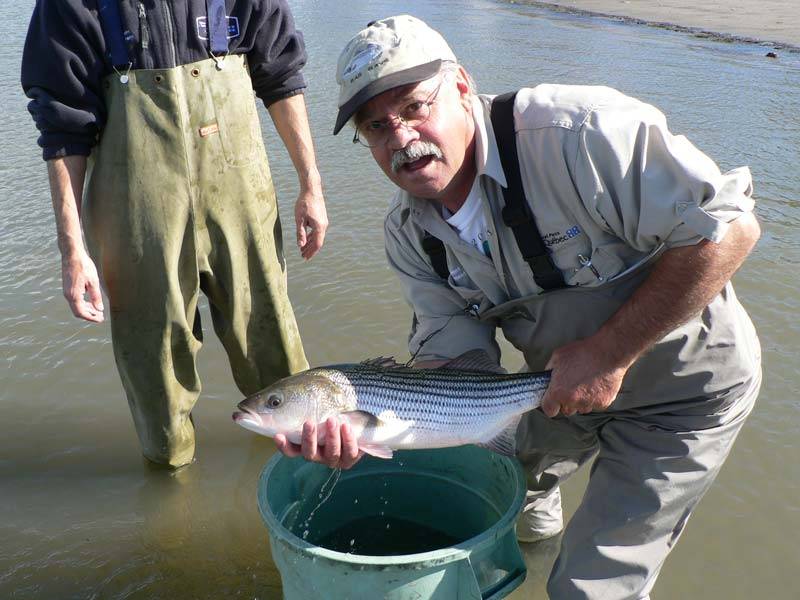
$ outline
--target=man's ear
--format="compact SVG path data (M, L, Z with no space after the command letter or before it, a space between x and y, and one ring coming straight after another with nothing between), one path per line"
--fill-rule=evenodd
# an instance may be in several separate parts
M456 86L459 92L462 105L466 108L470 108L470 102L471 92L468 75L462 66L459 66L456 75Z

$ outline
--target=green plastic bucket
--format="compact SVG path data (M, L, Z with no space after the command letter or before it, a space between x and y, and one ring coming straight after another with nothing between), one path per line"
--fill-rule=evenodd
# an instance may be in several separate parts
M284 600L500 600L523 582L527 571L513 529L527 491L525 478L518 461L474 446L454 448L397 452L391 461L367 456L349 471L335 472L321 465L275 455L261 473L258 489L259 509L268 529L273 559L281 574Z

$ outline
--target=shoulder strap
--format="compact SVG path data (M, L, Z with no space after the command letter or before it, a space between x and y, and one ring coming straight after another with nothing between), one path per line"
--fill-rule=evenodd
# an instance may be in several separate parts
M532 270L535 282L545 291L566 286L561 272L555 265L543 241L526 199L522 182L517 151L513 111L516 91L498 96L493 100L491 108L491 119L504 173L507 181L507 186L504 190L505 206L501 212L505 225L512 229L520 251L524 259Z
M435 271L439 277L446 280L449 276L449 270L446 259L446 251L443 243L439 238L435 237L426 231L422 241L422 246L429 258Z
M228 30L225 0L206 0L207 18L208 38L210 50L213 55L223 55L227 53L229 48L228 41Z
M119 10L118 0L99 0L98 5L98 16L110 59L113 67L126 67L131 63L129 52L124 37L122 23Z

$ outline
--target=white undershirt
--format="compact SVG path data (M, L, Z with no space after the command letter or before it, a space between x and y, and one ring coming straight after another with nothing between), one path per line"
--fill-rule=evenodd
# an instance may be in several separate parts
M443 216L448 224L456 230L460 238L479 250L486 256L490 256L490 248L487 235L488 227L482 205L481 191L478 178L476 178L466 200L460 209L453 215L447 208L442 207Z

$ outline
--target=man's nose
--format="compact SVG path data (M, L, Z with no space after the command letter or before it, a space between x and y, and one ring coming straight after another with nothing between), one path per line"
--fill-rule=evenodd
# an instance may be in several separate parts
M397 117L387 124L388 129L387 133L388 137L386 141L387 146L393 151L399 150L404 148L410 143L419 139L420 137L416 129L410 127Z

